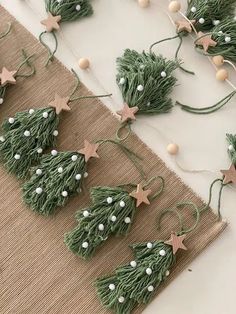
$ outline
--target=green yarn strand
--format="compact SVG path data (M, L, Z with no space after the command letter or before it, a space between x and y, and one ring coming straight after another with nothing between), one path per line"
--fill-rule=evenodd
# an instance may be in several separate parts
M48 33L46 30L39 35L39 40L41 43L46 49L48 53L48 57L45 63L45 67L47 67L51 61L52 62L54 59L55 53L57 52L58 46L58 42L56 34L52 31L51 33ZM49 34L52 36L54 43L54 48L52 49L48 46L44 40L44 36L48 34Z
M4 38L10 33L12 25L11 23L7 23L7 28L4 32L0 33L0 39L3 39Z

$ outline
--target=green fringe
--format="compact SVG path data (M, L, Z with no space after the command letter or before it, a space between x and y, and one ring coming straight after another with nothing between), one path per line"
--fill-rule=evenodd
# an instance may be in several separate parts
M226 134L226 138L229 145L232 145L233 149L234 150L229 150L228 148L228 151L231 161L235 166L236 164L236 135L230 134Z
M79 223L72 231L65 234L64 242L69 249L74 253L85 259L91 257L99 246L105 242L111 235L126 235L129 231L136 211L135 200L130 196L128 192L121 188L117 187L114 188L110 187L93 187L91 191L92 206L76 213L76 218ZM127 216L131 219L131 223L125 223L124 220ZM104 224L104 230L100 231L98 228L99 224ZM120 201L125 201L125 207L123 208L119 205ZM82 245L84 242L88 242L88 248L83 248ZM108 205L107 198L112 197L112 203ZM114 223L111 219L112 216L116 216L117 219ZM89 213L88 217L83 216L85 211Z
M131 107L138 106L139 109L138 114L157 114L169 112L173 106L171 98L169 98L169 95L178 80L172 76L172 72L179 67L178 62L167 60L160 55L158 56L153 53L148 53L144 52L140 53L134 50L126 49L122 57L117 58L117 67L118 73L116 79L123 96L124 101ZM137 90L137 85L142 85L145 89L141 92ZM163 78L160 73L164 71L167 75ZM120 84L121 77L125 79L124 84Z
M54 156L48 154L43 156L40 164L32 169L32 175L29 181L24 184L23 189L23 196L25 203L29 205L33 211L46 216L53 214L57 207L61 207L65 205L71 196L75 195L77 191L80 192L86 170L86 163L83 155L82 155L77 152L61 152ZM36 194L36 188L42 188L42 194ZM41 169L42 173L40 176L36 174L36 169ZM76 180L76 174L81 174L81 180ZM72 161L72 156L74 155L78 156L76 161ZM58 170L59 166L63 168L63 172L59 174ZM67 197L62 196L63 191L68 193Z
M194 24L195 28L199 31L209 31L214 28L214 26L213 21L218 20L222 20L228 17L233 17L234 15L236 0L207 0L209 1L203 0L192 0L188 1L188 7L186 15L188 19L192 20L196 20L196 24ZM200 18L204 18L205 22L202 24L198 23ZM196 12L191 12L191 11L192 6L196 8Z
M81 18L91 16L93 13L93 9L89 1L87 0L64 0L60 2L56 0L45 0L46 11L51 13L54 16L60 15L61 17L61 22L74 21L81 19ZM78 12L76 9L77 4L81 6L81 8Z
M112 310L118 314L129 314L133 310L135 306L141 303L148 304L161 284L166 279L167 273L175 262L175 257L173 254L172 247L161 241L154 241L150 250L147 246L147 243L136 244L130 247L133 249L137 266L133 267L129 264L117 268L114 275L99 278L96 282L97 292L102 303L105 307ZM152 274L147 276L146 269L151 267ZM111 291L109 288L110 283L115 285L115 290ZM150 293L147 288L152 285L154 287L154 291ZM120 296L123 296L125 300L121 304L118 300ZM158 253L162 250L165 250L166 256L162 256Z
M25 178L29 173L29 168L38 163L41 157L42 153L37 153L39 148L43 150L54 145L55 143L55 137L52 133L58 128L59 118L54 109L49 107L47 108L34 109L34 113L30 114L29 111L17 112L14 118L14 123L10 124L7 118L2 125L2 132L0 144L0 157L5 166L10 173L14 174L19 178ZM30 131L30 136L28 137L24 136L24 131ZM17 160L13 157L18 153L21 158ZM42 114L46 112L48 114L48 118L44 118Z
M212 56L220 55L224 57L224 59L229 60L233 62L236 62L236 20L235 20L231 18L224 19L219 25L215 26L212 30L212 39L218 43L215 47L209 47L207 53L203 52L203 47L196 45L199 50L202 51L202 53L207 55ZM228 36L232 39L229 43L225 42L225 37Z

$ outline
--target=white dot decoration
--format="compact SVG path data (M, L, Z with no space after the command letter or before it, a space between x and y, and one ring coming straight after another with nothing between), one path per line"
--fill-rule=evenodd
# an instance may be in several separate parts
M61 167L58 168L58 173L62 173L63 172L63 168Z
M78 182L80 180L82 176L80 175L82 174L76 174L75 178Z
M151 249L153 246L154 245L150 242L147 243L147 248Z
M152 273L152 269L151 268L147 268L146 270L146 274L149 275L153 274Z
M84 174L84 178L87 178L88 176L88 172L85 172Z
M41 169L37 169L36 172L37 175L41 175L42 174L42 170Z
M108 204L111 204L113 201L112 197L107 197L106 201L107 201Z
M218 35L222 35L223 33L223 31L219 31L218 34Z
M37 187L39 188L36 188L35 192L39 195L43 192L42 188L41 187Z
M62 191L61 195L64 197L67 197L68 196L68 192L66 191Z
M103 224L99 224L98 227L99 231L104 231L104 225Z
M135 268L137 266L137 262L135 261L131 261L130 264L131 267Z
M205 20L204 18L200 18L199 21L200 24L204 24Z
M53 134L55 137L58 136L59 133L58 130L54 130Z
M213 20L213 25L216 26L220 24L220 20Z
M150 286L149 285L147 289L149 292L153 292L154 291L154 287L151 285Z
M86 209L84 212L83 210L83 215L84 217L88 217L89 215L89 213Z
M26 130L25 132L24 130L24 135L25 137L29 137L30 135L30 131Z
M43 116L45 119L48 118L48 113L47 112L43 112Z
M145 89L144 88L143 85L138 85L137 88L138 91L141 92Z
M130 217L126 217L124 220L124 221L126 224L130 224L131 222L131 221Z
M2 98L0 98L0 105L3 104L4 99Z
M82 247L86 249L87 247L88 249L88 242L86 241L82 243Z
M170 275L170 271L168 269L165 274L167 277Z
M52 156L56 156L58 154L57 150L52 150L51 153Z
M14 158L15 160L19 160L21 156L19 155L21 154L15 154Z
M125 78L121 78L119 82L120 85L124 85L125 83Z
M120 201L120 204L119 202L120 207L124 208L125 206L125 202L124 201Z
M120 296L118 299L119 303L124 303L125 299L123 296Z
M145 67L145 65L141 64L140 67L140 69L144 69Z
M14 118L9 118L8 121L11 125L12 124L15 122Z
M43 150L42 148L38 148L37 151L38 154L40 154L44 151Z
M161 251L160 249L159 255L161 256L165 256L166 255L166 251L162 249Z
M115 285L113 284L109 284L109 289L112 291L116 290L115 289Z
M78 158L78 156L76 155L74 155L71 157L72 161L76 161Z
M114 214L112 217L111 215L111 221L114 222L118 219L117 218Z
M36 111L34 109L30 109L29 112L30 116L31 115Z
M166 72L164 71L161 72L161 77L164 78L167 76Z
M2 136L0 136L0 142L4 142L5 140L6 139Z
M193 6L191 9L191 12L194 13L197 11L196 7Z
M229 145L228 150L232 152L233 150L234 152L234 148L233 145Z
M80 4L76 5L76 11L80 11L81 10L81 6L79 5Z
M225 42L228 43L231 41L231 37L230 36L226 36L225 38Z

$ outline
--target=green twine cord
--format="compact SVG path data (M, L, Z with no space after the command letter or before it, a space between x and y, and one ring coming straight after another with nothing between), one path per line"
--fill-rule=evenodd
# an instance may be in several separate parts
M58 48L58 42L56 34L52 31L51 33L48 33L46 30L39 35L39 40L42 45L46 48L48 53L48 57L45 63L45 67L46 67L50 64L49 63L53 61L55 54ZM44 35L47 34L51 34L53 39L54 39L54 46L53 50L48 46L44 40Z
M161 185L159 189L156 193L149 197L149 200L153 201L155 199L163 192L165 185L165 181L163 177L161 176L157 176L150 178L150 179L144 186L143 184L143 188L146 188L151 185L154 181L159 180L161 183Z
M181 107L181 109L187 112L195 114L209 114L217 111L227 104L233 97L236 93L236 91L234 91L219 101L215 104L211 106L200 108L193 107L186 105L183 104L177 100L175 104Z
M4 30L6 31L0 34L0 39L2 39L8 35L10 33L12 25L11 23L7 23L8 25L6 30Z
M23 60L20 64L17 69L17 74L16 72L15 78L17 78L21 77L25 78L33 76L36 72L35 68L31 62L29 61L34 57L34 53L33 55L27 56L26 52L22 48L22 54L24 59ZM21 70L26 64L29 67L30 71L31 72L21 74L19 73Z

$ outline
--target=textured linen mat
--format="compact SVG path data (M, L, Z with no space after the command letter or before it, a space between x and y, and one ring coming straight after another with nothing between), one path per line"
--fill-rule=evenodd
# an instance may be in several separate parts
M174 204L178 201L190 200L202 205L201 199L172 172L165 165L160 159L133 134L126 144L145 159L145 170L150 176L161 175L166 179L166 187L164 193L148 207L138 209L136 218L130 233L126 238L112 238L102 247L91 261L85 262L69 252L63 242L63 234L75 226L74 214L76 210L89 204L88 189L85 193L75 197L56 216L47 218L32 213L23 203L21 192L21 182L6 173L4 167L0 166L0 313L23 314L65 313L94 314L108 313L100 304L93 283L98 276L110 273L115 267L132 259L132 255L128 245L132 243L158 239L166 239L172 230L176 230L177 224L175 217L169 216L164 219L161 232L157 232L155 221L158 211ZM37 73L33 78L25 79L19 79L16 85L8 88L6 99L0 108L0 121L5 117L13 116L17 111L27 110L34 107L42 107L47 105L57 91L62 96L68 95L75 82L73 75L56 61L46 69L42 66L46 56L46 52L39 42L11 16L0 6L0 14L1 28L6 22L13 21L13 28L11 34L0 42L0 67L5 66L12 70L21 60L21 48L26 49L27 53L35 53L41 55L36 60ZM99 100L85 100L71 104L72 111L62 114L59 130L58 145L58 150L76 150L82 147L84 138L93 141L102 138L112 138L118 126L119 122ZM116 185L140 180L137 171L126 157L115 147L108 144L101 147L99 151L100 159L93 160L88 168L89 175L86 182L87 187L99 185ZM217 222L215 215L210 210L202 218L200 226L186 241L188 251L178 253L178 262L164 286L172 280L205 248L222 232L226 225L222 222ZM186 210L186 218L188 223L192 223L193 215ZM82 85L79 93L84 96L90 92ZM141 313L143 309L142 305L135 313Z

